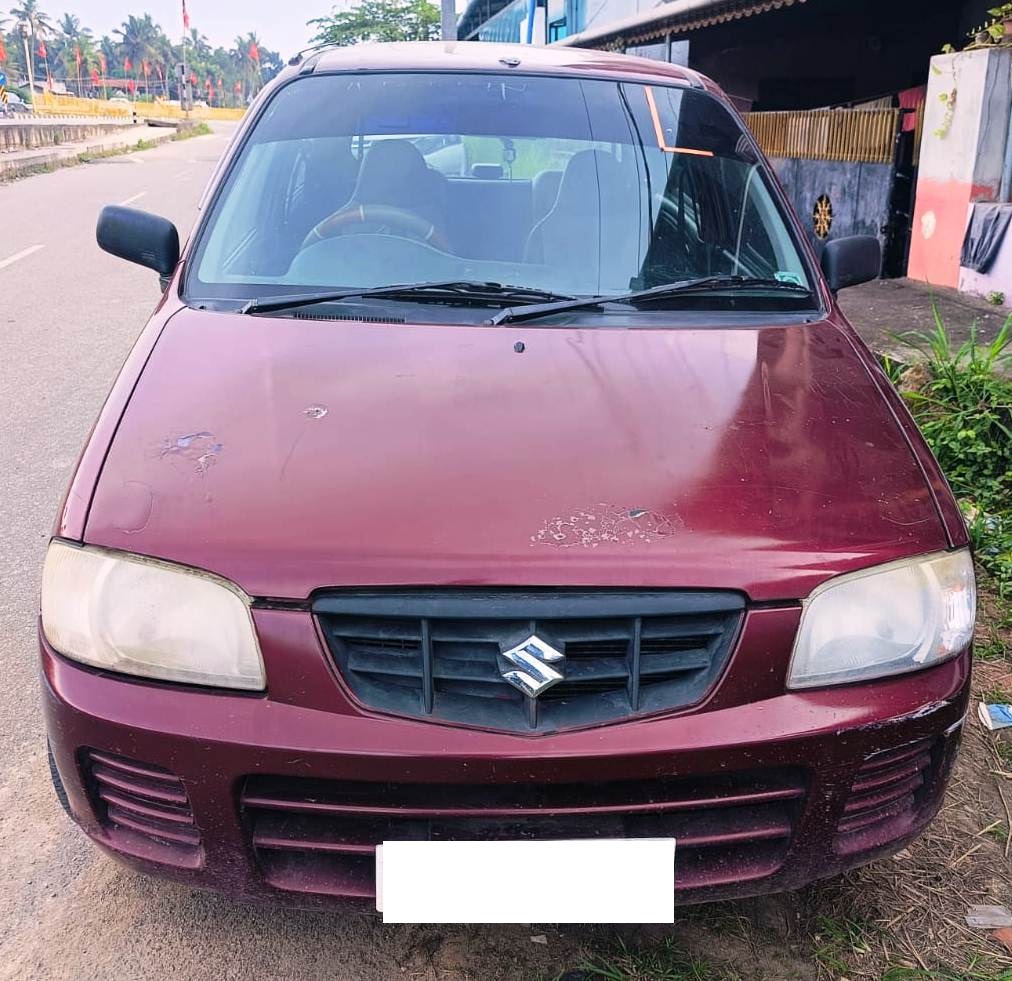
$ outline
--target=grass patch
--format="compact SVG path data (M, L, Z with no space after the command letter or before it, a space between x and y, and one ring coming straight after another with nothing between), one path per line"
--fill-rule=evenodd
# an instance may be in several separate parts
M892 359L884 359L884 369L898 387L946 475L964 513L977 562L991 576L1002 599L1012 596L1012 382L1004 375L1012 361L1012 317L1008 318L992 342L980 342L975 325L963 345L954 347L936 306L934 328L927 332L907 332L897 338L922 356L925 361L904 369Z
M847 974L855 957L863 957L871 953L875 932L873 928L864 923L854 919L838 919L827 917L820 917L817 922L816 931L813 938L815 946L812 956L818 965L831 976L835 977Z
M995 973L991 971L978 971L972 968L967 972L956 973L945 969L940 970L898 967L890 967L882 974L882 981L1012 981L1012 970Z
M178 127L170 139L173 141L182 141L198 137L212 134L212 128L205 122L199 122L189 126Z
M560 976L565 981L744 981L743 976L725 966L691 956L683 950L671 939L666 939L662 944L647 949L633 950L622 943L614 955L597 956Z

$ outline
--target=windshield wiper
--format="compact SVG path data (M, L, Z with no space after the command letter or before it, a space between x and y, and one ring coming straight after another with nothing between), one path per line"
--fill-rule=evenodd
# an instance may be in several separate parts
M381 287L352 289L314 293L290 294L268 297L257 297L250 300L237 311L242 314L267 313L344 300L376 297L419 302L441 302L464 300L471 302L537 304L574 301L576 297L533 288L513 286L492 282L466 281L435 281L409 284L399 284Z
M737 276L712 276L691 279L624 294L592 296L569 301L552 302L531 304L517 308L505 308L485 323L492 325L525 322L568 311L599 307L609 303L636 305L680 295L696 293L757 290L765 292L786 292L801 299L812 296L812 291L806 286L776 279L752 278Z

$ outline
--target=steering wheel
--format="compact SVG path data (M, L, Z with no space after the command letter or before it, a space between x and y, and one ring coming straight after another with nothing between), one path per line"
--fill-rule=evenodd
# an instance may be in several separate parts
M376 224L392 226L445 252L450 252L449 244L443 232L434 224L414 213L394 206L379 204L358 204L335 212L317 224L307 235L302 244L302 248L341 234L345 228L359 224Z

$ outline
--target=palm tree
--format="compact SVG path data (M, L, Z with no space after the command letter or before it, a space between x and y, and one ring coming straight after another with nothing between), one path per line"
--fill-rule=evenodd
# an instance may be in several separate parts
M79 18L66 12L58 23L59 33L56 39L56 56L63 67L68 80L73 79L77 81L77 95L83 95L83 74L87 73L88 66L97 62L95 56L94 43L90 29L81 27ZM81 66L78 65L78 51L81 57Z
M139 80L143 65L149 62L156 50L157 43L161 30L153 21L150 14L146 14L139 18L131 14L119 29L112 31L120 37L120 56L124 61L129 58L132 64L135 78Z
M19 21L23 21L29 23L30 41L30 51L34 52L37 48L38 41L47 37L53 30L53 26L48 16L38 8L38 0L22 0L21 5L11 8L10 14ZM29 90L33 89L35 80L31 53L28 57L29 63L26 67L26 76L28 76Z
M26 21L30 24L32 41L34 42L36 37L44 39L54 32L54 27L48 15L40 10L38 0L22 0L21 5L11 8L10 14L19 21Z

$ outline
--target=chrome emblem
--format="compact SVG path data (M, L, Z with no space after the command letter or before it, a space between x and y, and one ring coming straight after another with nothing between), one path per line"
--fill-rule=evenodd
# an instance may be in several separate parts
M564 679L565 655L536 635L532 635L521 643L500 655L501 674L504 680L531 698L535 698Z

